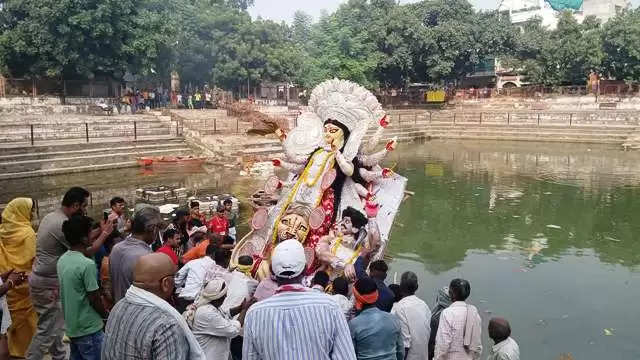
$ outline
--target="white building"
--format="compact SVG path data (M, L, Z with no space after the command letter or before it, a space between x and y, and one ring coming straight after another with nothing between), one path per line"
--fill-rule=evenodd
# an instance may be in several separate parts
M583 7L581 12L583 17L594 15L604 23L617 14L623 10L630 7L630 2L627 0L584 0Z
M500 12L509 12L513 24L523 24L535 17L540 17L542 20L542 25L553 29L557 26L558 16L558 12L553 9L546 0L503 0L499 8ZM605 22L630 5L628 0L584 0L581 9L574 12L576 17L580 22L587 16L594 15L603 22Z
M510 16L512 23L519 25L523 24L532 19L538 17L542 19L542 25L553 29L557 24L557 12L544 0L505 0L500 4L499 11L502 12L508 12Z

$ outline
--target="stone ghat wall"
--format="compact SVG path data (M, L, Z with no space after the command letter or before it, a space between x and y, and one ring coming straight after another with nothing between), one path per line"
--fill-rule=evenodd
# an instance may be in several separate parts
M610 109L625 110L640 110L640 96L631 97L601 96L597 98L593 95L586 95L584 96L565 96L538 98L502 97L498 97L479 99L472 99L456 100L455 105L456 109L469 108L494 109L546 110L556 110L565 111Z
M514 125L564 125L568 126L593 125L615 126L620 125L640 125L640 111L620 110L597 110L587 111L575 109L563 111L510 110L486 108L455 108L457 109L431 111L421 110L392 110L388 112L391 117L392 124L405 125L414 123L419 124L429 124L434 122L486 124L490 123Z
M162 135L175 135L177 131L175 123L172 124L169 117L149 115L127 115L97 116L78 114L32 114L28 115L18 114L7 114L0 117L0 143L31 142L31 140L38 141L46 141L66 139L75 139L117 137L128 137Z

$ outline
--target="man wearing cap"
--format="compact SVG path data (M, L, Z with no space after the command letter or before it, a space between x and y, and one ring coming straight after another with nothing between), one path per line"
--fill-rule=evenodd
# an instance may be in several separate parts
M345 318L336 302L326 295L310 291L301 284L306 263L305 253L302 244L296 240L286 240L277 245L272 253L271 266L279 287L275 295L253 305L247 313L244 330L243 360L303 359L308 360L355 360L356 358L348 326Z
M190 327L204 352L208 360L228 360L230 353L230 345L231 339L239 335L245 318L246 312L251 304L249 301L243 301L239 306L226 310L221 308L227 296L228 288L224 280L218 277L211 280L205 285L194 304L190 305L184 315L185 319ZM231 318L236 315L239 315L237 321Z
M225 254L221 251L217 251L216 244L210 244L206 249L206 256L189 262L178 271L175 278L176 293L178 294L176 308L180 311L184 311L186 307L194 302L204 283L215 276L207 274L216 270L221 266L225 268L228 265L223 263L220 258L224 255L228 254L228 249ZM230 273L226 277L230 281ZM215 262L217 257L220 263Z

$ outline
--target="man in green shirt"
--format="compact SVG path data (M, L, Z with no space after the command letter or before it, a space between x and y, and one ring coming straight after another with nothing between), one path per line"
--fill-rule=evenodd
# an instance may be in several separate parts
M101 301L99 287L97 281L97 270L93 260L85 256L85 251L99 234L100 228L91 231L92 219L82 215L75 215L63 223L62 230L70 246L69 250L60 257L57 264L57 272L60 285L60 294L66 328L66 333L70 339L71 360L99 360L104 335L103 330L103 318L107 317Z

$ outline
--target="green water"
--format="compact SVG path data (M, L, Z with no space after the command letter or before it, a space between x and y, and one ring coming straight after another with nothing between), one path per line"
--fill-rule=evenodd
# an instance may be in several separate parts
M615 147L521 143L459 142L433 141L422 144L403 145L388 158L388 165L409 178L408 189L416 194L404 202L392 232L388 253L392 258L389 282L408 269L416 272L420 279L419 295L432 306L436 290L457 276L468 279L472 286L471 302L478 306L486 326L491 315L505 317L511 322L514 338L519 342L523 359L555 359L570 353L573 359L640 359L640 345L637 341L640 321L640 223L640 154L620 151ZM2 182L1 204L18 195L33 196L54 207L70 185L84 185L94 193L92 213L99 214L112 195L122 195L132 203L136 187L152 185L179 185L200 193L232 192L243 199L263 181L236 176L239 171L208 168L202 172L185 174L180 171L144 172L132 169ZM248 230L246 223L252 212L245 202L241 208L244 221L239 230L240 237ZM484 333L485 356L491 344ZM605 336L604 329L611 330L612 336Z
M571 354L574 359L640 359L640 346L637 342L640 318L640 241L640 200L638 156L605 148L592 149L587 146L552 146L544 144L506 144L443 142L430 142L395 155L399 171L409 178L409 188L417 194L405 202L393 233L389 251L394 258L391 277L409 269L416 272L421 280L419 295L432 305L436 289L456 277L468 278L472 286L471 302L479 307L485 327L492 315L510 319L514 338L519 342L523 359L556 359L562 354ZM613 336L605 336L604 328L612 329ZM484 333L486 350L491 344Z

